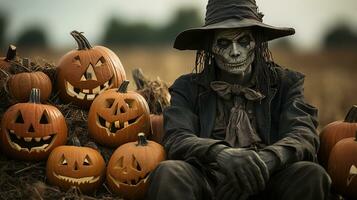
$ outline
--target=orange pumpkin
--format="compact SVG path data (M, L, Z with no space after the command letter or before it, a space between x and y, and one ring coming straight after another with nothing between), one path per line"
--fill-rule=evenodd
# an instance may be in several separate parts
M129 81L124 81L119 89L111 89L104 92L95 99L89 111L88 118L88 123L89 135L97 142L104 145L112 147L117 147L122 144L129 142L135 141L139 132L144 132L150 134L151 130L150 121L150 114L148 106L144 98L140 94L131 91L127 91L127 88Z
M15 60L16 54L16 47L13 45L9 45L8 51L7 52L7 56L5 57L0 58L0 69L4 70L8 72L9 72L10 66L11 68L11 64L10 62Z
M333 148L331 152L328 164L328 172L331 177L332 181L332 185L335 190L340 194L348 199L357 199L357 131L356 136L351 138L346 138L338 142Z
M25 72L17 74L11 76L8 82L8 88L11 96L15 99L20 102L26 102L29 98L32 88L39 88L41 92L41 102L47 101L52 91L52 84L50 79L45 73L41 72Z
M84 36L80 33L76 31L72 31L71 33L78 45L78 50L72 50L62 57L58 65L57 81L57 85L61 99L67 103L71 102L83 108L89 108L89 107L96 96L108 89L113 88L117 88L126 77L124 69L118 57L108 48L101 46L92 47Z
M138 142L132 142L125 144L121 146L114 152L109 161L107 169L106 178L109 187L113 192L124 196L124 198L131 199L142 199L145 195L147 190L148 184L147 180L151 172L156 168L159 163L165 159L165 152L162 146L155 142L151 141L146 141L145 134L141 133L138 136Z
M46 175L49 183L53 185L59 186L62 190L67 191L71 186L75 186L79 188L83 193L91 193L95 191L99 186L101 186L104 179L105 173L105 162L103 158L99 152L93 149L88 147L68 146L59 146L52 151L47 161L46 171Z
M55 106L40 104L40 90L36 88L31 90L30 101L27 103L19 103L12 106L4 113L1 124L1 128L2 148L6 155L23 160L39 160L46 159L52 150L57 146L65 144L67 139L67 127L64 116L61 113Z
M352 137L354 137L354 135L357 130L357 107L355 104L349 111L344 121L336 121L329 124L325 127L323 129L319 136L320 138L320 148L318 154L319 163L327 169L328 159L331 151L335 144L339 141L345 138Z

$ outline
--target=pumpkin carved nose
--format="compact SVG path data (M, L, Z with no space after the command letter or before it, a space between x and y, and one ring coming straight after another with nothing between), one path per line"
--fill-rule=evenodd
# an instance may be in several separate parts
M30 126L28 130L28 132L34 133L35 132L34 128L32 124L30 124Z
M77 161L75 161L74 165L74 169L75 171L79 170L79 167Z
M97 81L97 78L93 67L92 64L89 64L89 65L85 73L82 75L81 80L82 81L93 80Z

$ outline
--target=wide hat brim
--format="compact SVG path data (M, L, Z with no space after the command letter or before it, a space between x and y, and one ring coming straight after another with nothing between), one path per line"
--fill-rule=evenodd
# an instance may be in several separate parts
M264 42L283 37L295 34L295 31L293 28L279 27L275 27L261 22L254 19L245 18L240 20L240 19L233 18L216 23L196 28L192 28L179 33L175 40L174 44L174 48L181 50L205 50L207 47L207 36L210 35L209 33L219 29L245 28L251 27L255 31L261 32L262 38L262 42Z

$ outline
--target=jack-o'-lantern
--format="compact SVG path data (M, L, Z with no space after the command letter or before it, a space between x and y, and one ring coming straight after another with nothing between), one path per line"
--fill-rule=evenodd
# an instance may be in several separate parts
M64 191L68 190L71 186L75 186L79 188L83 193L91 193L95 191L102 183L104 179L105 173L105 162L102 156L98 151L88 147L68 146L59 146L52 151L47 161L46 174L49 183L53 185L59 186Z
M71 102L83 108L89 108L89 107L96 96L108 89L113 88L117 88L126 77L124 69L119 59L114 52L107 48L102 46L91 46L86 38L80 33L76 31L72 31L71 34L78 44L78 49L69 52L61 58L57 70L58 70L57 77L57 85L61 99L67 103Z
M320 164L326 168L328 163L329 156L332 149L337 142L345 138L352 137L354 137L354 135L357 130L357 107L355 104L349 111L347 115L346 116L344 121L336 121L329 124L325 127L323 129L319 136L320 138L320 146L318 154L318 157Z
M13 61L15 59L16 55L16 47L13 45L9 45L9 46L6 57L4 57L0 58L0 69L4 70L8 72L10 67L11 67L11 65L10 61Z
M11 76L8 82L8 89L12 97L18 101L22 102L26 102L29 98L32 88L36 88L40 89L41 93L41 102L42 102L46 101L49 97L52 91L52 84L50 78L44 73L39 71L37 72L25 72L16 74Z
M337 192L343 196L348 199L357 199L357 131L355 137L353 137L344 139L339 141L333 148L331 152L328 164L328 172L332 180L332 185L336 192Z
M40 104L40 90L34 87L31 92L29 103L19 103L12 106L4 113L1 124L2 142L2 147L6 155L19 159L26 160L39 160L46 159L52 150L57 146L65 144L67 139L67 127L64 116L61 113L55 106Z
M144 98L140 94L131 91L127 91L127 88L129 81L124 81L118 89L111 89L98 96L94 101L90 109L88 116L88 127L90 136L97 142L104 145L112 147L117 147L122 144L135 141L139 132L150 134L151 130L150 121L150 114L148 106Z
M162 146L155 142L146 140L145 134L141 133L138 136L138 142L132 142L125 144L121 146L116 150L111 157L108 163L106 177L109 188L114 192L122 195L128 199L142 199L145 195L148 185L147 181L150 174L157 166L159 163L165 159L165 152Z

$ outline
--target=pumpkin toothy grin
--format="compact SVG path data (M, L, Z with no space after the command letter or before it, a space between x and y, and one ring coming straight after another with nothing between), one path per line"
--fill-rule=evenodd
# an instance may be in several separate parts
M47 151L52 144L56 136L56 134L52 134L47 136L41 137L22 137L16 134L14 130L8 130L7 132L7 136L10 146L18 151L36 152L40 152Z
M96 87L96 88L89 90L91 89L82 89L74 87L70 82L66 81L65 80L65 85L67 94L71 96L82 100L86 99L87 100L94 100L95 97L113 86L112 81L113 83L113 77L108 81L101 85ZM81 80L82 82L82 79Z
M93 183L98 181L100 177L98 175L97 177L93 176L87 177L77 178L69 177L57 174L54 172L53 171L53 175L60 180L61 180L74 184L79 184L77 185L84 184L88 184Z
M128 186L136 186L142 183L143 182L145 184L151 173L150 172L146 174L143 178L139 177L138 177L135 179L133 179L129 181L125 181L121 182L117 180L111 175L109 173L109 177L118 188L120 188L120 184L122 184Z
M107 121L102 117L98 114L97 115L97 124L99 121L100 126L103 128L105 128L108 135L109 136L113 136L117 133L116 132L129 126L137 122L142 116L137 117L128 121L122 122L118 121L110 122Z

